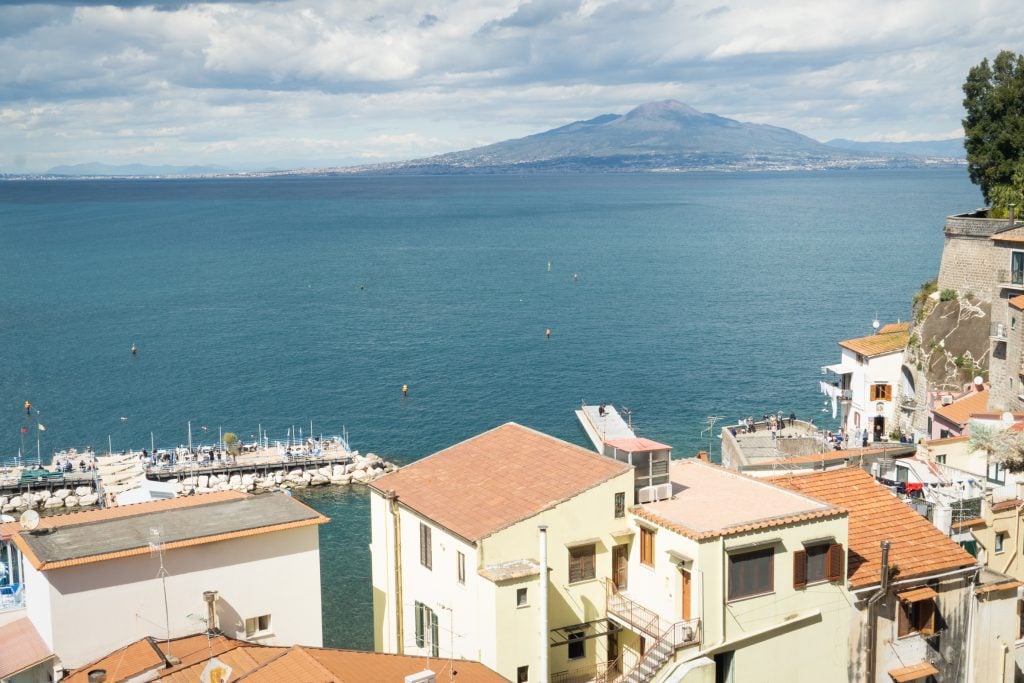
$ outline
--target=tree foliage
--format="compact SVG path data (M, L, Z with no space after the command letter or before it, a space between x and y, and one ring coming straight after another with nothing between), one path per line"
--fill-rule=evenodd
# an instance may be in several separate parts
M966 116L962 121L965 134L965 145L970 178L981 190L987 203L992 201L994 188L1013 185L1013 176L1024 156L1024 57L1004 49L990 64L987 58L970 70L963 87Z

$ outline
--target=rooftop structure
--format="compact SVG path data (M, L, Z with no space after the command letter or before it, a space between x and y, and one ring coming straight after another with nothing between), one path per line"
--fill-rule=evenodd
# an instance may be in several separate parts
M696 540L732 535L826 517L844 516L845 512L837 506L695 459L675 461L669 471L674 495L670 499L642 505L632 510L636 517L658 523L683 535Z
M42 571L116 558L149 553L153 542L161 543L166 550L297 527L325 523L328 518L285 495L251 496L237 492L227 491L183 498L165 499L142 506L126 506L93 510L44 518L35 531L21 531L14 522L0 528L0 534L12 533L14 542L35 568Z
M383 494L393 492L405 506L469 541L476 541L559 504L577 494L629 471L629 466L515 423L508 423L420 460L373 482L371 487Z
M634 489L633 502L642 502L659 498L668 483L668 467L671 460L671 446L643 437L637 437L629 424L624 421L613 406L606 404L591 406L583 404L576 414L581 426L597 451L607 457L628 464L634 468Z
M0 680L7 681L28 670L44 665L54 658L54 654L27 617L22 617L0 627Z
M877 333L872 335L841 341L838 345L865 357L874 357L902 351L905 347L909 339L909 322L899 324L889 324L879 329Z

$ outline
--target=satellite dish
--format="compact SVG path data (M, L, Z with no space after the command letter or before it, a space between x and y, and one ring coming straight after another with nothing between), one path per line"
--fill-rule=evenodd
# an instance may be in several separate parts
M33 510L27 510L20 515L20 524L23 529L29 531L33 530L37 528L40 520L39 514Z
M1009 425L1014 424L1015 420L1014 414L1008 411L1001 414L1001 420L1004 424Z
M982 386L984 382L984 378L981 376L975 376L973 380L973 383L977 386Z
M880 322L876 319L872 321L872 327L876 330L880 329Z

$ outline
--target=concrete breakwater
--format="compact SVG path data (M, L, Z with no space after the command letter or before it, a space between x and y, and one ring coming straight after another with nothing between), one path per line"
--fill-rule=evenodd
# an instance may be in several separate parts
M42 489L35 491L30 491L8 496L0 496L0 513L19 512L30 509L57 510L61 508L71 508L88 507L96 505L99 497L92 487L81 486L73 489L64 488L53 490Z
M318 462L312 459L305 462L234 464L229 471L209 471L177 472L174 476L160 478L178 495L229 490L257 493L275 490L332 485L344 486L366 484L387 473L397 470L398 466L384 460L376 454L361 455L354 452L342 462ZM65 509L87 508L99 504L100 496L93 486L50 488L45 487L0 496L0 513L18 513L29 509L46 510L58 513ZM129 487L120 487L122 493Z
M399 468L395 464L384 461L379 455L371 454L364 455L353 454L349 462L318 465L314 463L290 466L286 464L253 466L253 470L229 473L196 473L167 479L166 483L173 485L179 495L228 490L248 492L258 492L314 486L364 484Z

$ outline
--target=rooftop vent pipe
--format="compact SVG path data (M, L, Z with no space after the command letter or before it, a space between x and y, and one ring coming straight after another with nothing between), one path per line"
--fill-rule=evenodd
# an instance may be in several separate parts
M215 608L218 597L218 591L204 591L203 598L207 605L207 634L219 634L216 621L216 610Z
M107 671L104 669L93 669L88 672L87 677L88 683L105 683L107 676Z

